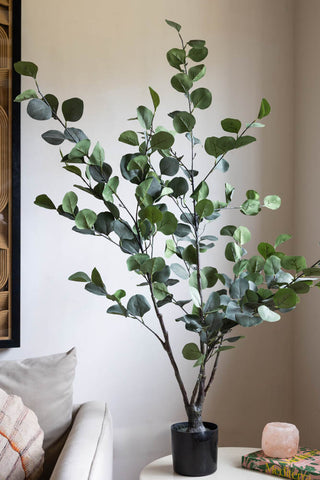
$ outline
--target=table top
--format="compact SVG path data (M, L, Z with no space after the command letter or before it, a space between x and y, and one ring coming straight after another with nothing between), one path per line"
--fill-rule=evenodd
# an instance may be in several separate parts
M240 480L265 479L266 475L262 473L251 470L245 469L241 467L241 456L259 450L259 447L255 448L235 447L220 447L218 450L218 464L217 471L211 475L198 477L188 477L179 475L173 472L171 455L158 459L146 466L140 473L140 480L171 480L180 478L180 480L191 478L199 480L203 479L206 480Z

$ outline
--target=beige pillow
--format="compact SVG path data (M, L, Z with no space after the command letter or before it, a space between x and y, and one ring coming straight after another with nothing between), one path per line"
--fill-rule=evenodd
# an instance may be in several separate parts
M73 382L75 373L76 361L76 350L74 348L68 352L18 361L6 361L0 362L0 388L4 389L7 393L17 395L21 397L25 405L35 412L40 425L44 432L44 449L50 447L55 441L59 439L71 423L72 416L73 394Z
M35 413L24 405L20 397L13 395L8 395L4 390L0 389L0 470L2 479L25 480L36 480L41 478L44 456L44 450L42 449L43 437L43 432L40 427Z

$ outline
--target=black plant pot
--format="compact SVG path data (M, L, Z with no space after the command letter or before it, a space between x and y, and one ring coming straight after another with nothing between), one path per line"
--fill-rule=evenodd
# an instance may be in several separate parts
M191 433L186 431L188 425L187 421L171 425L171 431L173 466L174 472L183 475L192 477L209 475L215 472L217 468L217 455L218 433L218 427L215 423L204 422L205 432Z

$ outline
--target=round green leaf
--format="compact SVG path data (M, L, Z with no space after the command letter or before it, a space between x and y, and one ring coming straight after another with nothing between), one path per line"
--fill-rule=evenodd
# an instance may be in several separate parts
M167 24L173 28L178 32L180 32L181 28L181 25L173 21L167 20L167 19L165 20Z
M25 100L27 100L33 98L38 98L38 96L34 89L29 89L27 90L26 90L17 96L16 97L14 100L14 101L19 103Z
M40 194L42 195L37 196L34 202L37 205L44 208L51 209L56 209L55 205L54 204L49 197L45 194Z
M66 193L63 199L62 204L63 211L70 214L73 215L76 207L77 206L78 198L76 194L74 192L70 191L71 192Z
M207 288L211 288L212 287L216 284L218 280L218 276L217 269L213 267L208 266L202 268L201 271L204 275L207 281Z
M171 271L177 275L179 277L183 279L187 279L189 277L188 273L185 268L181 265L176 263L172 263L170 267Z
M212 95L210 91L208 89L204 88L200 88L193 90L191 93L191 100L195 108L204 109L208 108L211 104L212 100Z
M149 130L151 127L153 118L153 114L151 110L144 106L139 106L137 109L137 116L138 120L141 125L145 130Z
M75 122L79 120L82 116L84 108L84 104L82 100L79 98L74 97L67 100L63 102L62 107L62 112L65 119L67 121Z
M188 360L197 360L200 356L201 358L201 353L198 346L194 343L189 343L185 345L182 350L183 357Z
M192 81L187 74L183 73L179 73L177 74L171 78L171 83L172 87L178 91L183 93L187 93L193 85Z
M175 232L177 225L178 222L174 214L170 212L166 211L163 214L162 218L157 224L158 231L162 232L165 235L171 235Z
M221 121L221 125L224 131L232 133L238 134L239 131L241 127L241 123L239 120L231 118L227 118Z
M275 305L280 308L290 308L295 307L298 301L298 298L294 290L288 287L280 289L279 289L275 294L273 298Z
M24 76L29 76L35 79L37 75L38 69L37 65L32 62L23 61L19 61L19 62L14 63L14 68L17 73Z
M143 317L145 313L147 313L151 308L148 302L144 296L139 294L131 297L128 302L127 308L128 312L135 316Z
M233 237L238 244L242 245L250 241L251 237L251 234L248 228L244 226L240 226L234 231L233 236Z
M98 214L97 219L94 225L95 230L100 233L102 233L106 235L108 235L113 231L114 219L113 215L109 212L102 212Z
M44 97L46 101L49 105L50 106L53 113L56 113L58 109L59 103L59 102L56 96L52 94L46 94Z
M180 133L191 132L194 127L196 122L195 117L191 114L187 112L182 111L176 113L173 119L173 126L177 133Z
M248 135L244 136L240 136L239 139L238 137L235 144L235 148L239 148L247 145L256 141L256 138Z
M232 262L236 262L241 259L241 247L239 247L236 243L232 242L229 242L226 246L225 251L225 255L226 259Z
M48 143L52 145L58 145L62 143L65 139L64 133L61 132L56 130L49 130L41 135L44 140Z
M155 282L152 286L155 298L158 300L163 300L168 295L168 291L166 286L164 283Z
M208 53L208 51L207 47L203 46L199 48L195 47L193 47L191 48L188 54L189 58L196 62L199 62L205 59Z
M164 150L168 149L172 146L174 142L174 138L173 135L168 132L162 131L159 132L154 134L151 139L151 147L155 150Z
M199 80L204 76L206 72L206 68L204 64L200 64L190 68L188 72L189 78L194 82Z
M169 182L168 187L169 187L173 190L173 194L172 195L177 198L177 197L185 195L187 192L189 187L188 183L185 178L181 177L175 177L174 179Z
M204 200L200 200L196 205L195 209L197 213L200 218L208 217L213 213L214 209L213 202L207 199L202 199Z
M277 238L274 245L274 248L276 248L283 243L291 239L292 237L292 235L286 234L280 234Z
M50 107L43 100L36 98L34 98L29 101L27 108L27 112L31 118L35 119L36 120L47 120L51 118L52 116L52 111Z
M139 144L137 133L131 130L128 130L120 134L118 141L134 146L138 146Z
M281 263L282 267L288 270L294 270L297 272L306 269L307 266L305 257L301 256L285 256L281 259Z
M92 210L88 209L84 209L80 211L79 211L77 215L76 216L75 221L77 228L82 229L92 229L96 221L97 217L97 215Z
M240 210L243 214L252 216L256 215L261 211L260 202L259 200L248 199L241 205L241 209Z
M70 276L69 276L68 280L72 281L81 282L90 282L91 280L89 276L84 272L83 272L80 271L75 273Z
M179 162L176 158L170 157L165 157L163 158L162 158L159 165L160 167L161 174L168 176L175 176L179 169Z
M274 210L278 209L281 205L281 199L279 196L275 195L269 195L264 198L264 203L265 207L270 208L268 209Z
M257 248L259 253L266 259L275 253L275 251L274 247L270 244L266 242L260 242Z
M195 248L193 245L189 245L183 250L182 257L183 259L190 264L196 264L197 262L197 253Z
M272 255L267 258L267 259L264 266L264 271L266 275L270 276L274 276L281 268L281 262L280 260L277 256L273 255Z
M180 66L185 63L186 55L184 50L182 49L173 48L168 51L166 56L167 58L168 63L173 67L181 71L181 67Z
M161 211L156 207L152 205L151 205L147 207L141 210L140 209L139 215L142 220L147 219L153 224L154 224L161 221L163 215Z
M154 257L144 261L141 266L141 271L144 273L148 273L152 275L163 270L166 267L165 262L163 258L161 257Z

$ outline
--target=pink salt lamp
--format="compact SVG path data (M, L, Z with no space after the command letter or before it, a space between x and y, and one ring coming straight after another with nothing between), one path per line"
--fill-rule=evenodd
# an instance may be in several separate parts
M267 457L285 458L289 458L297 454L299 443L299 431L295 425L288 423L276 422L272 422L265 425L262 435L262 449Z

